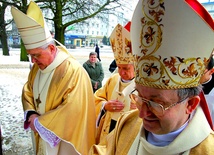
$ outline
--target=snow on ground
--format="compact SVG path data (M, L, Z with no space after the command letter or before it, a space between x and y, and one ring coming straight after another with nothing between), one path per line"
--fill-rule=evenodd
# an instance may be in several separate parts
M33 153L31 140L30 131L25 131L23 128L23 119L24 115L22 107L21 98L22 88L27 79L28 74L30 70L29 67L29 62L19 62L19 50L14 50L10 52L11 56L2 56L2 52L0 48L0 122L2 133L3 155L32 155ZM101 53L102 64L104 69L105 77L103 84L111 74L108 70L109 65L113 59L112 53L107 51L108 52ZM88 55L90 51L83 51L83 48L75 51L71 52L78 61L82 64L88 59Z
M15 56L0 56L0 118L2 134L3 154L6 155L32 155L32 145L30 135L30 131L25 131L23 128L23 110L21 100L21 96L22 88L27 79L27 76L29 72L29 62L16 63L19 61L19 57Z

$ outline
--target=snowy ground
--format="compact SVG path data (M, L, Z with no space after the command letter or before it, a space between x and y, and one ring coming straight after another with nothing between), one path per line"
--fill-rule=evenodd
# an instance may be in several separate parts
M3 150L3 154L6 155L32 155L32 145L30 137L30 133L28 130L28 132L23 129L23 111L20 97L23 85L27 79L27 76L29 72L29 63L17 63L20 65L15 65L16 59L17 58L18 60L18 57L11 56L9 57L1 57L0 60L0 96L0 117L3 142L2 140L3 146L2 145ZM2 63L6 61L11 61L10 65Z
M2 52L0 48L0 123L2 131L3 155L32 155L32 146L30 134L30 131L25 131L23 128L23 112L21 100L21 96L22 88L27 79L28 74L30 70L29 69L29 62L19 62L19 50L11 51L11 56L2 56ZM104 69L105 76L105 80L103 82L110 76L110 72L108 70L109 65L113 59L113 55L112 52L102 50L101 53L102 64ZM77 49L71 52L74 56L81 64L87 60L90 50Z

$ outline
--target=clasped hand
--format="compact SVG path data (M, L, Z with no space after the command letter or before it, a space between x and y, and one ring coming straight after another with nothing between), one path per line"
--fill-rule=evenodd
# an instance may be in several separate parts
M32 116L31 114L28 120L28 121L30 124L29 125L31 129L35 132L37 132L37 131L34 125L34 120L40 115L36 114L32 114Z
M105 104L105 108L104 106L105 110L112 112L117 112L121 111L124 107L125 106L124 103L121 102L117 100L110 100Z
M111 112L120 112L125 106L123 102L116 100L109 100L105 105L104 109ZM136 109L137 108L135 104L134 103L130 103L130 109L133 110L131 109Z

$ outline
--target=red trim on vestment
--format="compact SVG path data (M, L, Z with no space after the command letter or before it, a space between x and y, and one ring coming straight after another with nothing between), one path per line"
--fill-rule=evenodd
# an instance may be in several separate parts
M214 126L213 125L212 120L209 109L207 102L205 98L205 96L203 92L203 91L199 94L201 101L200 102L200 106L201 106L203 110L209 124L212 130L214 130Z
M130 21L123 27L126 29L130 32L131 22Z
M214 30L214 22L211 16L207 10L196 0L185 0L194 11L212 28L213 32Z

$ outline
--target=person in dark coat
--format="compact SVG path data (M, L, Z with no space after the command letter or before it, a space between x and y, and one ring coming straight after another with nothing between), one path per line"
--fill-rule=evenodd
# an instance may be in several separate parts
M117 67L116 61L114 60L113 60L110 65L109 68L109 70L112 74L114 72Z
M98 46L98 44L96 44L95 51L97 53L97 57L99 61L101 61L100 56L100 50Z
M211 77L209 81L210 82L207 82L203 84L202 83L204 94L206 94L206 95L210 93L214 86L214 74L212 73ZM213 71L212 72L214 72L214 68Z
M91 80L92 87L94 92L100 88L102 87L102 82L104 78L104 73L103 68L101 63L97 61L97 54L95 52L91 52L89 55L89 60L86 61L83 65L83 66L87 72Z
M213 91L214 83L214 60L213 55L212 55L205 71L203 76L202 77L200 82L202 83L203 89L207 103L208 103L209 110L210 112L213 124L214 124L214 101L213 103L214 95L214 89Z
M210 58L210 60L206 70L205 70L204 74L201 79L201 81L203 88L204 94L206 94L206 95L210 93L214 86L214 73L213 75L214 71L214 60L213 56L214 58L213 54Z

